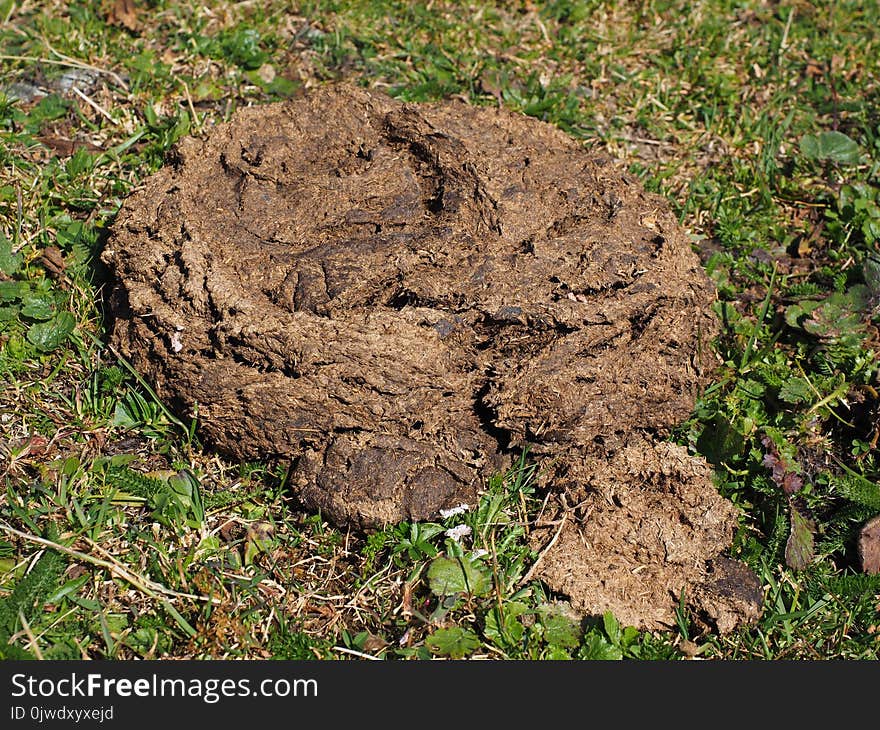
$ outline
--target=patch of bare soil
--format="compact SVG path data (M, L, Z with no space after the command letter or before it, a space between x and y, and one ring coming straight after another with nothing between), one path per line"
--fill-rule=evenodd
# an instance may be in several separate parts
M722 631L758 614L759 599L745 566L718 577L736 525L736 510L713 488L707 464L661 439L688 414L713 362L708 344L718 328L709 308L714 292L667 204L611 164L590 154L549 124L500 109L474 107L458 101L413 106L348 85L330 85L288 102L242 110L203 139L181 142L172 161L124 204L103 258L115 273L113 342L179 413L190 415L196 402L202 437L233 459L280 458L291 461L292 486L304 503L340 522L367 528L395 521L434 519L441 508L476 500L480 487L525 445L555 476L547 482L578 506L543 557L536 574L587 614L611 610L630 625L669 627L681 591Z

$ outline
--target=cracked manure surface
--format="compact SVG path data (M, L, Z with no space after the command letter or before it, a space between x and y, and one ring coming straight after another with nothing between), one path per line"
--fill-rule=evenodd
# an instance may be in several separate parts
M534 573L588 615L612 609L622 622L648 628L670 627L680 592L721 632L756 617L760 606L753 575L743 565L721 557L732 541L737 511L714 490L708 464L662 438L688 415L713 363L709 344L716 331L710 283L665 201L549 124L500 109L474 107L459 101L414 105L345 85L328 85L292 101L241 110L202 140L183 139L167 164L123 204L103 258L115 275L111 340L176 411L188 417L197 402L200 434L215 450L235 459L278 458L291 461L291 486L302 501L337 522L368 528L401 520L435 519L440 508L475 502L480 487L524 446L545 466L548 488L562 491L573 508ZM548 544L556 528L532 531L537 547Z

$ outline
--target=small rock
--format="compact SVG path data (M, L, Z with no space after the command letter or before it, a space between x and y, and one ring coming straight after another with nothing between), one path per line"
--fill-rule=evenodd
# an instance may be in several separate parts
M702 651L702 647L691 641L687 640L682 640L679 646L680 652L686 657L690 659L694 658Z
M262 81L266 84L270 84L276 77L276 72L272 64L266 63L261 66L257 71L257 74Z
M275 527L270 523L262 521L258 521L249 525L247 529L247 536L248 540L259 543L270 540L274 537Z
M4 87L2 90L9 99L16 99L26 104L37 101L48 95L44 90L32 84L21 82L15 82Z
M232 542L242 537L243 529L240 524L239 524L233 520L229 520L220 527L219 532L222 539L226 542Z

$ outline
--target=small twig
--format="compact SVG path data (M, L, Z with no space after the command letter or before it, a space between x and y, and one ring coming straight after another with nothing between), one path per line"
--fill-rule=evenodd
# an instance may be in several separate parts
M361 652L343 647L338 646L334 646L333 649L340 652L356 656L365 659L376 661L381 661L380 657L377 657Z
M220 603L219 599L174 591L154 581L139 576L113 560L105 560L67 547L53 541L23 532L4 524L0 524L0 529L25 540L48 547L76 558L82 561L104 568L116 576L128 582L153 598L158 594L163 594L168 596L214 603ZM94 543L86 538L92 547L98 548Z
M196 131L200 130L202 125L194 107L189 87L185 81L181 81L183 86L190 113L192 117L192 121Z
M547 43L553 43L548 33L547 29L545 25L536 13L534 16L534 21L540 30L543 37Z
M37 642L37 640L26 618L21 610L19 612L19 620L21 623L23 629L29 640L29 646L33 651L38 660L43 660L43 656Z
M795 12L795 7L791 6L778 51L777 64L781 63L784 54L787 49L788 38Z
M670 148L674 148L673 144L660 140L621 134L617 137L625 142L638 143L656 146L662 146Z
M834 400L839 398L848 409L849 405L843 398L849 390L849 384L845 383L834 390L827 396L823 396L812 382L802 366L798 362L798 367L804 379L813 392L820 400L814 404L807 412L807 415L811 414L820 408L826 406ZM855 428L855 425L847 421L832 409L828 410L838 421L851 428Z
M556 532L548 544L543 548L535 561L525 575L519 582L517 588L521 587L531 580L540 562L554 545L555 545L567 520L568 512L564 513Z
M105 117L113 124L118 126L119 124L109 113L109 112L95 102L77 87L73 86L71 90L93 108Z
M22 61L56 65L92 71L99 74L110 76L124 90L128 91L128 85L114 72L99 68L83 62L65 56L50 48L51 51L59 56L64 60L51 59L32 56L25 56L4 54L0 55L0 60Z
M78 607L75 605L67 611L58 615L57 618L42 630L40 635L42 636L59 624L63 622L67 618L76 612Z
M46 46L50 51L61 59L78 67L111 77L124 90L129 91L128 86L122 78L114 72L101 68L66 55L58 51L49 43L44 35L42 39Z
M16 225L14 237L14 246L18 247L21 238L21 234L23 219L23 207L21 190L20 185L16 182Z
M543 515L550 497L550 492L548 491L545 496L542 505L536 518L533 524L536 526L540 526Z
M390 563L366 580L364 584L350 600L346 605L346 607L356 608L357 601L369 588L373 587L372 582L386 572L391 570L392 566Z

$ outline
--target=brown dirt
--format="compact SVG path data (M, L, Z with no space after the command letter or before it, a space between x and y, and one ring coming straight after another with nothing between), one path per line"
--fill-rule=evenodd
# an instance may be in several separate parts
M862 569L864 573L876 575L880 573L880 515L877 515L864 524L860 532L858 540L858 550Z
M550 125L500 109L477 108L458 101L413 106L345 85L331 85L292 101L243 110L201 140L183 140L171 161L124 204L103 258L115 274L112 341L180 414L190 415L197 402L200 434L219 451L236 459L279 458L291 461L292 486L303 501L336 521L366 528L401 520L434 519L443 507L475 500L487 477L511 463L511 456L526 445L556 476L548 482L580 504L538 566L539 575L587 614L611 609L631 625L669 626L682 589L722 631L757 614L755 601L737 609L712 570L732 539L737 514L712 486L706 463L661 439L687 416L713 362L708 344L718 328L709 308L714 292L666 202Z

